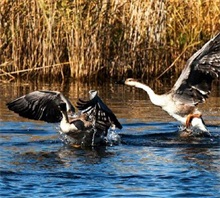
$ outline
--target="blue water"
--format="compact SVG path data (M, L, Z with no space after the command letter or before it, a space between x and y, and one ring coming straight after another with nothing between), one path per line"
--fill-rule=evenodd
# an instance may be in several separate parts
M209 130L212 131L213 138L200 138L180 139L177 133L178 127L178 123L174 122L152 122L144 123L139 120L131 121L121 119L123 126L123 130L117 131L121 136L121 144L112 146L86 149L77 149L64 144L60 141L56 125L29 121L25 122L6 121L0 123L0 132L1 136L0 149L0 167L1 173L0 190L0 197L93 197L215 197L219 197L220 191L220 126L216 125L208 125Z
M114 84L103 83L101 86L76 83L66 84L41 84L37 82L36 84L18 83L3 83L0 87L0 129L0 197L22 198L31 197L129 197L211 197L215 198L220 197L220 109L219 101L220 97L219 87L214 89L207 103L198 106L203 113L203 117L209 130L212 134L212 138L202 137L184 139L178 137L178 130L179 124L160 109L151 104L147 95L143 90L121 87ZM98 90L101 98L113 111L119 119L123 126L123 130L115 130L121 137L121 144L112 146L84 149L74 148L64 144L59 138L57 125L33 121L22 118L7 109L5 103L17 97L35 90L59 90L75 104L79 97L88 97L88 90L93 89ZM164 90L157 89L157 93L164 93ZM170 88L162 85L162 89L169 90Z

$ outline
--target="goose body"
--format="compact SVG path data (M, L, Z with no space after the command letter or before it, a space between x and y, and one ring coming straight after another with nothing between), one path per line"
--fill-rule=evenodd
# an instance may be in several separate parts
M60 132L64 140L74 144L75 145L93 146L99 144L106 143L106 138L108 131L110 127L114 126L121 129L122 127L116 116L114 114L101 99L98 95L96 91L92 90L88 92L90 98L88 101L79 99L77 103L78 113L75 112L75 109L71 102L61 93L56 91L35 91L28 94L22 96L6 104L8 108L23 117L36 120L40 120L51 123L60 123Z
M129 79L119 81L118 84L123 84L136 87L142 89L147 92L152 103L155 105L159 106L171 116L186 126L187 130L191 126L204 132L209 133L203 121L201 112L197 110L197 105L204 102L208 97L211 91L212 81L216 79L219 80L220 78L220 32L214 38L210 40L188 60L180 76L175 84L171 90L167 93L160 95L156 94L150 87L132 78L127 78Z

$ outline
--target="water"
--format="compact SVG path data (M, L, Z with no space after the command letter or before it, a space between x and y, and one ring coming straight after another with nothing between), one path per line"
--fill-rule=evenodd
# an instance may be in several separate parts
M212 138L200 138L180 139L177 134L179 124L165 113L150 103L147 96L143 91L110 84L100 86L96 85L72 84L66 86L45 84L41 85L35 84L31 85L11 83L1 85L0 121L0 158L1 179L0 184L0 197L215 197L219 197L220 191L220 118L219 91L213 92L207 103L200 107L207 125L213 136ZM86 149L77 149L64 144L59 140L58 125L24 119L7 110L4 103L28 92L38 89L46 89L61 90L74 103L78 97L86 97L89 89L99 89L99 94L107 104L116 114L123 126L123 130L116 130L121 136L121 145ZM156 92L162 92L170 87L160 88Z

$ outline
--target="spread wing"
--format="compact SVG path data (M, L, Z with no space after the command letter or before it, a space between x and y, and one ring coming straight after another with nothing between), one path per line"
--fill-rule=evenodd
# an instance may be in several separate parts
M60 92L52 91L35 91L20 97L6 104L8 108L23 117L36 120L40 120L52 123L60 122L62 118L62 115L59 108L59 104L62 103L66 103L68 111L74 113L75 111L74 107L72 105L68 99L63 96Z
M105 124L108 129L112 123L113 124L117 127L117 128L122 129L122 126L115 115L101 99L98 95L96 91L91 90L89 93L90 93L90 100L85 100L79 99L77 103L77 108L85 113L88 112L91 114L95 113L94 114L96 121L96 123L104 126Z
M184 103L192 105L196 105L205 101L209 94L210 94L212 82L215 78L219 80L220 76L220 32L214 38L210 40L198 51L188 60L183 71L172 89L174 100Z

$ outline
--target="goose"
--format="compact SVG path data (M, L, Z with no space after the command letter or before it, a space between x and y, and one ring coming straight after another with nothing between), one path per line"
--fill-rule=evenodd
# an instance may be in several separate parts
M199 50L190 57L187 62L183 70L178 79L171 90L165 94L159 95L154 92L150 87L145 84L140 82L136 79L130 78L116 82L118 84L122 84L142 89L148 93L150 101L155 105L159 106L171 116L181 123L189 134L196 130L202 132L199 134L206 134L211 135L205 125L204 121L202 117L202 113L197 109L197 105L206 101L211 91L212 82L216 79L219 80L220 72L220 32L215 37L210 40Z
M110 127L116 127L122 130L122 126L115 115L107 106L101 99L98 95L97 91L93 90L89 90L89 95L90 99L86 100L78 99L76 107L80 110L76 113L75 109L71 102L59 91L53 91L41 90L39 91L34 91L20 97L6 104L9 110L13 111L18 114L22 117L31 119L44 121L50 123L56 123L60 122L60 129L61 139L66 142L70 143L76 147L83 146L94 146L107 143L106 138Z

